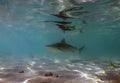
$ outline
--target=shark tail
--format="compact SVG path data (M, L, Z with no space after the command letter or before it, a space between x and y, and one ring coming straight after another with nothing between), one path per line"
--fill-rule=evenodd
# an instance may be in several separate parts
M78 49L79 53L80 54L83 50L85 47L86 46L82 46L82 47Z

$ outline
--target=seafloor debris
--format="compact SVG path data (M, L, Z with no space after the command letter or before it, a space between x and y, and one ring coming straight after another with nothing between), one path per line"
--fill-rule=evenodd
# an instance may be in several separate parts
M64 72L66 71L61 72L63 71L60 71L56 72L44 72L44 73L43 77L42 75L40 75L30 78L27 79L23 82L26 83L65 83L66 81L74 79L78 77L76 74L77 73L67 72L68 71Z
M24 70L22 70L17 73L24 73Z
M47 73L46 72L44 76L46 77L50 77L53 76L53 73L51 72Z
M97 75L98 79L99 78L103 81L109 81L106 83L120 83L120 71L106 71L105 74L101 75Z
M120 68L120 66L119 66L116 64L112 62L111 61L108 65L108 67L113 68Z

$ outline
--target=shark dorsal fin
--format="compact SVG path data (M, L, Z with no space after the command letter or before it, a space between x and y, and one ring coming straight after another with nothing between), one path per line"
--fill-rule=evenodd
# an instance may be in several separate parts
M65 43L65 39L63 38L61 41L61 43Z

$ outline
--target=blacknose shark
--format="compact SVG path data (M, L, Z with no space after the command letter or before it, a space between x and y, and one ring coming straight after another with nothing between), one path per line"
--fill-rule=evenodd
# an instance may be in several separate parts
M45 46L48 48L50 48L61 51L62 52L73 52L78 51L80 54L82 51L85 47L86 46L83 46L79 48L78 48L74 46L72 46L72 45L67 43L64 38L59 42L48 45Z

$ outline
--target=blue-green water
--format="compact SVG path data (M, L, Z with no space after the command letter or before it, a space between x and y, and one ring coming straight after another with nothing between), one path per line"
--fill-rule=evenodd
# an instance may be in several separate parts
M101 71L105 70L104 66L109 65L109 61L115 61L119 67L120 53L120 1L118 0L77 0L63 0L0 0L0 61L1 69L7 68L18 69L24 69L31 75L22 80L23 81L29 77L31 78L33 74L33 70L42 70L53 71L53 70L57 71L67 70L77 72L82 72L90 74L94 74L96 72L101 70ZM59 42L64 38L66 42L73 46L78 48L82 46L86 47L80 53L76 51L74 52L60 52L57 50L52 51L45 46L51 44ZM73 22L68 26L75 26L76 30L63 32L60 28L58 28L54 22L43 22L46 21L64 21ZM57 14L61 11L71 9L69 8L74 8L70 11L65 12L70 18L65 20L57 17L51 14ZM87 83L96 83L96 81L91 81L91 79L95 77L91 75L90 81L80 81L76 82L76 81L72 82L68 81L63 83L80 83L78 82ZM3 83L12 83L10 79ZM21 80L15 80L15 83L21 83ZM35 82L23 82L26 83L37 83ZM43 66L45 68L39 68ZM118 71L120 69L117 67ZM58 81L54 83L59 83ZM5 72L4 70L0 70ZM79 31L82 30L82 32ZM109 69L109 67L106 68ZM49 82L44 82L47 83Z

